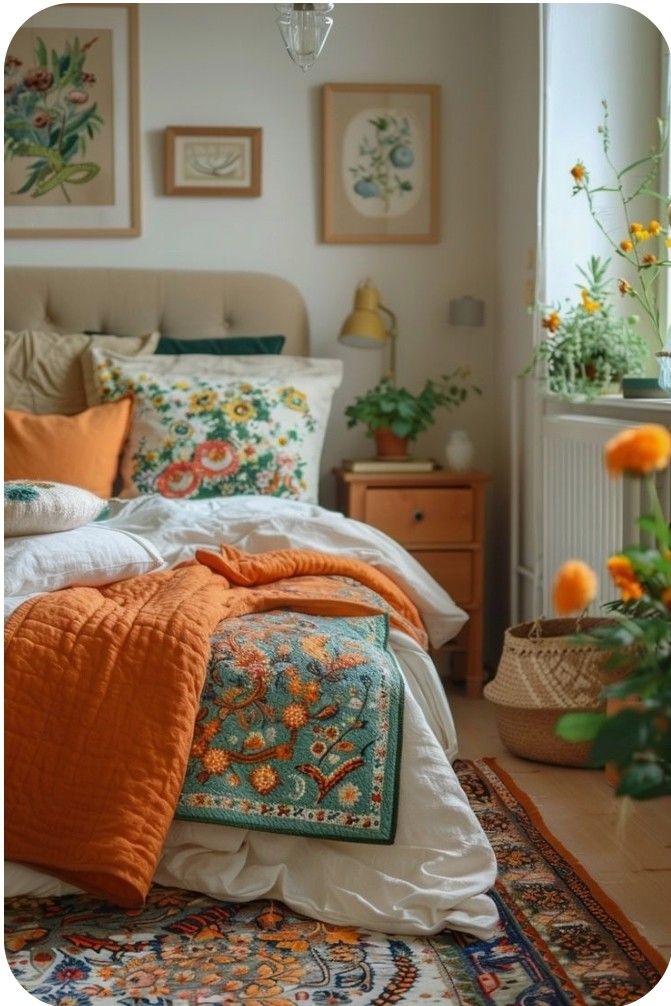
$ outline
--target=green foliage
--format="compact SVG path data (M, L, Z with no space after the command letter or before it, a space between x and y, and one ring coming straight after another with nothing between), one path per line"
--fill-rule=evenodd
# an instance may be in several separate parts
M627 587L622 594L629 599L611 602L606 607L614 617L610 623L573 637L574 643L588 641L605 652L604 669L617 679L603 689L602 697L630 702L612 716L589 713L574 713L563 716L557 725L557 734L569 740L592 740L591 761L596 767L612 761L622 770L617 793L643 799L671 793L671 529L661 510L653 476L645 476L651 511L638 519L639 527L654 538L654 547L631 547L620 553L628 562Z
M564 309L559 304L545 307L546 316L542 322L546 335L537 348L531 363L524 373L528 374L540 361L544 362L549 390L560 395L593 397L603 392L605 387L627 375L638 375L643 373L648 351L644 340L637 330L638 317L620 318L615 315L607 277L610 260L601 261L598 257L592 255L586 268L577 267L585 282L576 285L581 291L581 301L572 304L567 298Z
M419 395L414 395L406 389L397 386L388 378L382 379L376 386L357 398L345 410L349 428L361 423L366 426L368 437L377 429L388 429L399 437L415 440L420 433L430 427L434 421L434 414L438 408L455 409L466 400L470 392L481 395L481 389L467 382L470 375L464 368L457 368L450 373L442 376L439 381L428 379Z
M67 187L87 183L99 173L101 167L96 162L77 160L86 156L87 141L93 139L104 123L95 102L89 104L90 90L95 84L95 76L84 69L88 51L98 39L94 38L82 46L78 37L66 41L63 53L48 52L43 40L37 37L34 47L35 68L26 70L20 61L8 53L5 62L5 158L30 158L24 183L16 190L16 194L30 194L32 198L38 198L59 187L66 201L71 202Z

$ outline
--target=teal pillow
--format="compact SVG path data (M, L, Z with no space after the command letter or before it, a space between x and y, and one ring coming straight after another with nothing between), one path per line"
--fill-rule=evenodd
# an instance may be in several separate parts
M238 337L203 339L176 339L168 337L161 337L155 351L157 355L203 354L225 355L250 355L281 354L285 341L285 335L269 335L265 336Z

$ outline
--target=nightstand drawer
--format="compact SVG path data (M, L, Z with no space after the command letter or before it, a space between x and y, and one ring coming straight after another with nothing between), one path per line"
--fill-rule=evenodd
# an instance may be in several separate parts
M455 602L462 605L472 603L474 599L474 551L458 551L412 551L413 556L442 587L447 591Z
M435 543L469 542L473 540L474 526L473 490L469 488L380 488L368 487L365 497L365 520L406 546Z

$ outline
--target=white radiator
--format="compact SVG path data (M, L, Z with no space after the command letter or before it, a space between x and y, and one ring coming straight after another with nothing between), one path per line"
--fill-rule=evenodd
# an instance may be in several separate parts
M617 596L606 570L606 561L610 555L625 546L634 544L641 535L635 524L637 516L649 508L638 479L610 478L603 463L604 444L615 434L636 424L582 415L545 415L542 420L542 576L542 596L543 614L552 615L551 591L556 571L565 560L574 558L583 559L599 574L600 591L593 610L600 604ZM659 496L665 513L671 513L671 469L665 469L657 478Z

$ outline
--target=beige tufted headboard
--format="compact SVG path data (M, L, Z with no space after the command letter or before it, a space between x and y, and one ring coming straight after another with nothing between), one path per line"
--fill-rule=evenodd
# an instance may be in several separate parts
M92 332L131 335L157 330L163 335L175 338L207 338L246 335L281 334L286 336L284 355L309 355L309 344L306 307L297 288L282 278L264 273L137 269L24 267L13 266L5 269L5 328L16 331L24 329L62 332Z

